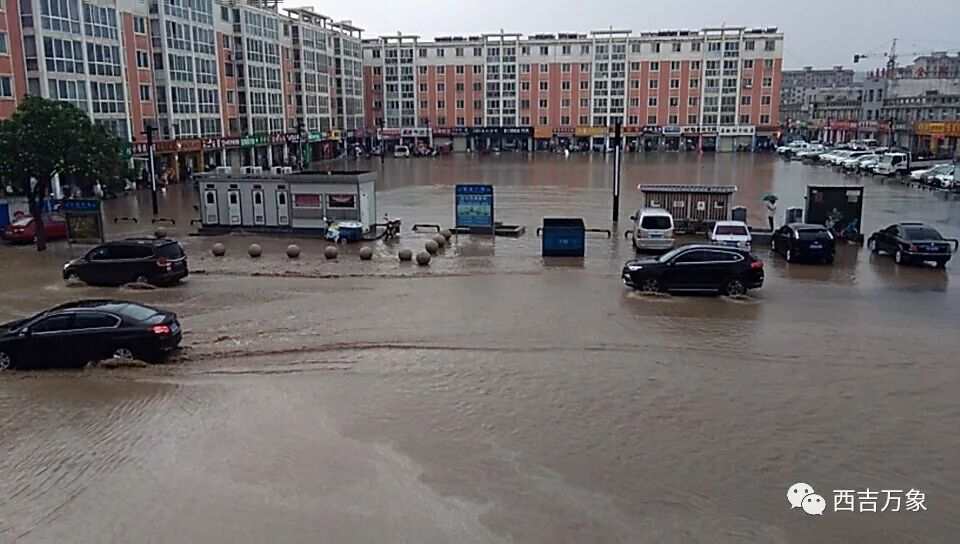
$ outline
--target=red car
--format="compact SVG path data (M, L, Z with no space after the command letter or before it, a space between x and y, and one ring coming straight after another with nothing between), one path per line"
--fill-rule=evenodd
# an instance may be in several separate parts
M29 243L34 241L36 233L34 220L32 216L23 216L0 230L0 236L5 241L16 243ZM63 215L59 213L51 213L44 215L43 219L45 236L48 241L52 240L63 239L67 237L67 228L66 221Z

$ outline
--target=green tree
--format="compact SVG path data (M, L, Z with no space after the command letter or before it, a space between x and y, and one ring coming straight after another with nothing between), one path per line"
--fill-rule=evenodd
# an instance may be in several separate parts
M107 133L103 127L93 123L85 112L69 103L50 100L35 96L26 96L10 119L0 121L0 177L12 183L16 191L25 194L36 226L38 252L46 248L42 218L42 204L44 197L52 192L52 179L59 174L62 179L83 180L91 185L98 180L106 181L118 175L119 141Z

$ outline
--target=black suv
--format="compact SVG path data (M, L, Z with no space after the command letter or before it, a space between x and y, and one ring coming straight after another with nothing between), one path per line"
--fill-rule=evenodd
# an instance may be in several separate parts
M814 224L793 223L784 226L774 232L771 239L771 248L773 252L782 254L788 262L795 262L801 260L812 260L827 264L833 263L835 256L835 240L833 235L825 226Z
M745 294L747 290L761 287L764 279L763 263L756 255L746 250L708 245L685 245L672 250L655 259L633 260L626 262L622 270L622 280L628 286L650 292L667 291L717 291L728 296Z
M78 279L92 285L120 285L132 282L147 283L155 285L165 285L174 284L188 275L187 260L180 244L174 240L143 238L132 238L124 240L105 243L94 248L85 255L64 265L63 272L63 279Z

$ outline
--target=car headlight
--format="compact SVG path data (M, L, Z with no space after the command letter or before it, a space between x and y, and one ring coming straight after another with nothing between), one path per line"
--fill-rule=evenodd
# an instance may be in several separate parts
M628 271L632 272L635 271L640 270L644 267L642 265L632 264L628 264L627 267Z
M68 263L63 264L63 270L66 270L70 265L69 261Z

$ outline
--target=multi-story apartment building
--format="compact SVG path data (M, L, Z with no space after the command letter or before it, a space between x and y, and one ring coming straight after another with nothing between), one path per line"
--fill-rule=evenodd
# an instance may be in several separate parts
M139 158L146 154L144 129L153 126L157 167L175 176L220 165L258 165L266 167L299 162L300 148L308 158L332 153L345 137L364 137L361 30L347 22L338 23L307 8L279 11L273 0L22 0L13 3L0 0L0 116L10 116L22 95L30 93L75 104L129 145L132 155Z
M854 71L850 69L845 69L841 66L835 66L830 69L815 70L810 65L798 70L786 70L782 71L781 105L800 104L804 102L808 91L825 88L838 87L851 87L854 82Z
M554 145L609 145L612 128L618 120L631 147L679 149L700 146L729 150L774 133L779 122L779 94L783 36L775 28L753 29L727 27L694 31L662 31L636 35L628 30L613 29L582 34L539 34L526 37L504 32L466 37L443 37L427 42L414 35L385 36L364 41L364 64L366 95L366 125L380 127L379 137L389 140L416 139L450 141L456 149L478 149L490 146L545 148Z

